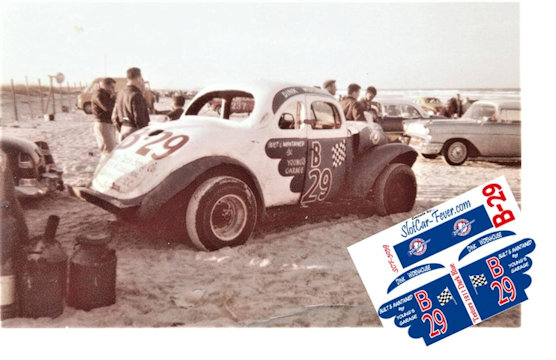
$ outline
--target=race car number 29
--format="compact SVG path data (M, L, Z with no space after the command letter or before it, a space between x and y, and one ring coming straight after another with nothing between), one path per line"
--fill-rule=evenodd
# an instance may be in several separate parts
M155 160L163 159L179 149L188 142L189 138L187 135L175 135L169 131L155 131L148 135L156 139L146 143L137 149L135 153L141 156L146 156L150 154L151 158ZM139 130L127 136L124 140L118 147L118 149L124 149L129 148L136 144L147 130ZM162 144L163 152L159 153L150 148L156 144Z

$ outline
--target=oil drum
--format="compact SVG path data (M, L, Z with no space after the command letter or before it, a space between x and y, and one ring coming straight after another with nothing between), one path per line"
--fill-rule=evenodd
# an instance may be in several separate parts
M114 250L107 247L111 239L110 235L102 234L82 234L76 239L78 248L70 258L69 274L68 305L78 309L87 310L114 304L116 300L116 270L117 258Z
M67 280L67 256L63 250L61 244L55 240L55 234L60 220L58 216L52 215L48 218L47 226L44 235L34 237L24 246L18 266L18 290L21 316L34 318L43 317L56 317L63 313Z

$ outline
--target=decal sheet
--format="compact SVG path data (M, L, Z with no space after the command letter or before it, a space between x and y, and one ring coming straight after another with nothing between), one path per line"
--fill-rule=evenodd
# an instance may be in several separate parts
M408 333L411 338L422 338L427 346L470 326L475 325L528 299L525 290L531 285L531 278L526 272L532 267L532 261L528 255L536 248L534 240L524 236L520 228L520 210L504 177L500 177L351 246L348 249L367 291L384 326L395 326Z

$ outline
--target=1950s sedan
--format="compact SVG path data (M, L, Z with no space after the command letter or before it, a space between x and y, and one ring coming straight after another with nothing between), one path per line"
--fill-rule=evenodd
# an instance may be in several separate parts
M387 98L375 100L379 106L379 110L377 118L373 120L380 125L390 141L394 142L399 141L406 143L409 141L409 138L404 136L403 124L408 123L412 120L435 119L445 119L445 116L433 115L428 114L420 105L406 99Z
M38 198L57 190L63 190L64 186L62 178L63 171L56 166L54 159L50 151L48 144L44 141L32 142L28 140L2 134L0 137L0 150L6 153L6 158L9 165L14 182L16 195L21 199Z
M473 103L460 119L419 121L404 124L405 134L411 137L410 145L417 151L427 158L434 158L441 154L449 165L461 165L469 158L497 161L520 160L521 156L521 109L519 101L509 100L483 100Z
M171 208L168 216L199 249L210 250L242 244L250 237L258 221L268 208L288 205L313 206L319 203L352 199L366 200L381 215L409 211L413 207L416 194L416 180L411 168L418 154L405 144L389 144L379 125L360 122L347 122L337 100L326 92L313 87L269 82L221 85L206 88L195 96L180 119L167 123L156 123L137 131L124 140L98 169L90 188L71 188L74 194L121 216L148 219ZM237 102L253 104L243 108L233 107ZM214 102L221 104L220 111L214 111Z

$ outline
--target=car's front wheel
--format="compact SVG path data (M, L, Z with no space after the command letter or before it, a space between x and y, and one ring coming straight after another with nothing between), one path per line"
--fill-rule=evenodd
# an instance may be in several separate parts
M456 140L451 142L445 146L443 154L445 160L449 165L456 166L462 165L466 160L468 156L468 147L464 142Z
M415 202L417 190L417 185L415 175L410 166L400 163L394 163L388 165L379 176L373 187L372 198L375 211L382 216L410 211L413 207Z
M257 202L252 190L246 183L234 177L228 176L218 176L206 180L195 189L189 201L186 212L186 230L193 244L202 250L210 251L219 249L228 246L236 246L245 243L251 236L257 222Z

